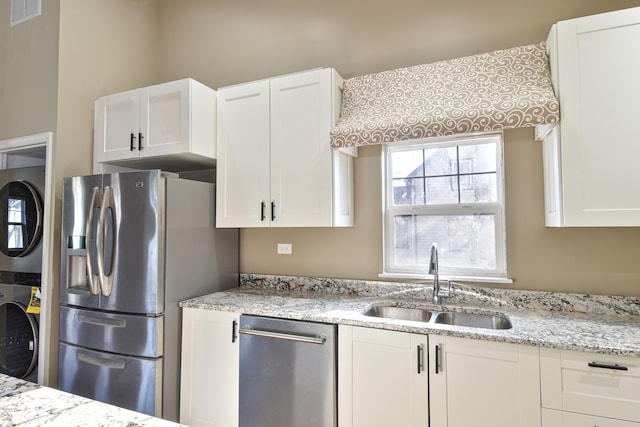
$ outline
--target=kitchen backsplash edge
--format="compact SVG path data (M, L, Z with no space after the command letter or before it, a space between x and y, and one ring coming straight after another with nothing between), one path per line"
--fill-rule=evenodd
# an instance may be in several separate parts
M613 315L636 316L640 315L640 297L595 295L568 293L515 290L498 288L476 287L458 284L452 284L453 295L443 300L444 305L469 305L487 307L507 307L525 310L543 310L557 312L587 313L594 315ZM252 274L242 273L240 277L240 287L245 288L295 291L350 295L411 299L424 299L429 302L433 287L429 283L408 283L325 278Z

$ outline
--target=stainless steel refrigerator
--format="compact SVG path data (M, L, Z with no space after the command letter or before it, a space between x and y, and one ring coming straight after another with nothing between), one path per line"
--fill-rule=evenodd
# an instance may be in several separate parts
M214 184L171 177L157 170L65 178L63 192L60 309L59 389L174 421L179 415L180 314L178 302L188 298L238 286L238 229L215 229Z

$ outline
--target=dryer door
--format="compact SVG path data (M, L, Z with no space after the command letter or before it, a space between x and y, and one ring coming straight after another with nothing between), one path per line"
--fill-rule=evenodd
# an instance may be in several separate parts
M8 301L0 305L0 372L4 374L19 378L23 378L29 375L33 370L37 364L38 338L38 328L37 323L33 315L27 313L25 307L20 303Z
M10 257L23 257L33 250L39 242L42 232L43 211L42 200L36 189L26 181L11 181L0 189L0 208L3 212L0 216L0 251Z

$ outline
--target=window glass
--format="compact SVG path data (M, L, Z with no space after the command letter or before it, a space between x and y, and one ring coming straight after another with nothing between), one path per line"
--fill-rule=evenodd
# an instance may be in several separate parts
M504 221L502 146L501 134L461 139L434 139L391 144L385 148L386 165L385 242L385 272L392 272L424 274L428 269L431 245L438 243L440 273L465 275L506 276Z
M9 249L24 249L24 230L26 222L26 217L25 213L26 205L26 200L22 198L8 198L7 215L7 244Z
M395 251L395 261L396 265L413 266L423 266L430 256L430 249L433 242L438 242L439 252L447 251L447 256L439 255L439 267L441 272L448 268L457 269L485 269L492 270L496 268L495 237L495 216L491 214L478 214L476 215L399 215L394 217Z

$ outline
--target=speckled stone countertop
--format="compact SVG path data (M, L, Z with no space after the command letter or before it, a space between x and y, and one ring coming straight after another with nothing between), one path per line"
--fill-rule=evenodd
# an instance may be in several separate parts
M4 375L0 373L0 426L22 426L26 427L51 426L71 427L75 426L92 427L118 427L122 426L131 427L165 427L178 426L178 424L114 406L92 400Z
M251 275L242 274L240 287L183 301L179 306L310 321L370 327L424 334L437 334L573 350L640 357L640 297L604 296L509 290L452 285L453 296L442 299L442 306L431 305L432 287L428 285L294 277ZM514 326L510 329L497 330L446 325L424 322L385 319L364 315L367 310L376 305L388 305L425 308L435 311L477 311L505 314Z

